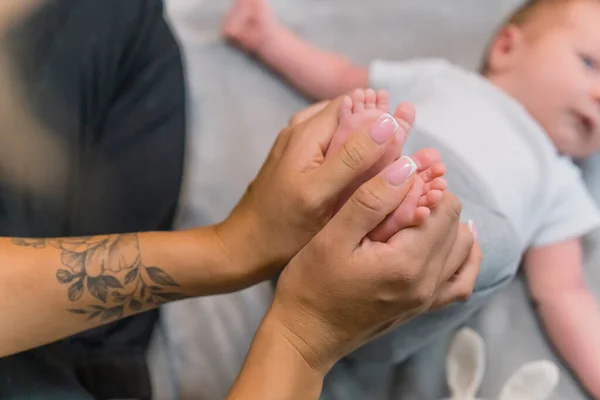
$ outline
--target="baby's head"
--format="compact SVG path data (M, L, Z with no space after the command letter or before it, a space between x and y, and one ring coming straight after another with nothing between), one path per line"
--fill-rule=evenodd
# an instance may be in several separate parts
M600 150L600 0L530 0L515 13L499 31L490 46L482 73L493 83L516 98L540 123L561 153L577 158L584 157Z

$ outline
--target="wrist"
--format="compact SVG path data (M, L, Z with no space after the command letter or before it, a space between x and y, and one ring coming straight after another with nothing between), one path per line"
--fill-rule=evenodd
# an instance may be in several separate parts
M270 54L277 52L278 47L282 37L283 37L288 33L286 28L278 22L274 21L264 28L264 33L263 38L258 44L254 50L254 52L258 57L262 59L269 58Z
M252 285L272 278L278 268L282 268L283 264L279 262L271 255L269 243L264 234L258 216L250 212L233 212L226 220L215 226L215 232L233 274L248 285Z
M345 354L340 350L338 333L335 328L314 313L305 309L300 305L305 299L289 300L277 290L267 315L273 326L277 326L279 335L284 336L287 342L291 344L302 357L305 363L311 368L324 376Z
M271 313L267 313L258 330L248 353L244 366L227 399L231 400L252 399L258 398L266 400L276 399L296 400L319 399L325 374L323 371L313 368L293 342L289 340L287 331Z

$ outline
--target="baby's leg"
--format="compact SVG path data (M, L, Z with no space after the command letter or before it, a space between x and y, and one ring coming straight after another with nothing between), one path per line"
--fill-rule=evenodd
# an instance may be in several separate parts
M439 153L431 149L424 149L413 154L411 158L415 163L419 172L416 176L413 187L399 208L382 223L370 236L372 240L385 241L401 229L423 222L429 215L430 211L441 199L443 191L446 187L446 182L441 178L445 172L445 167L440 161ZM340 124L327 151L326 156L340 150L344 143L353 132L365 124L370 123L388 113L389 109L389 99L386 91L378 91L358 89L346 98L340 110ZM364 183L376 175L401 155L402 147L414 120L414 111L410 105L401 104L396 110L394 115L398 130L396 137L396 146L391 146L382 159L371 168L362 176L350 185L341 197L340 206Z

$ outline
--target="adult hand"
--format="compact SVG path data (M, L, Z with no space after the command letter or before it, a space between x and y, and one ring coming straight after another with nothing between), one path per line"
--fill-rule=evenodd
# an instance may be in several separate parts
M468 226L458 224L462 206L452 193L446 193L425 224L401 230L385 243L371 241L366 237L386 216L396 209L410 188L411 180L402 184L403 159L400 159L360 188L324 228L298 254L284 270L279 280L273 305L267 317L270 326L276 325L312 368L323 374L338 360L364 343L430 309L468 298L473 289L481 260L480 251Z
M225 222L217 226L217 232L231 257L238 257L241 266L247 270L239 273L252 274L252 280L257 281L268 279L288 262L331 218L341 193L351 182L363 174L393 148L396 155L400 153L406 133L395 124L379 119L369 126L363 126L350 137L341 151L325 159L325 154L339 123L339 112L344 96L335 100L310 107L292 119L292 124L280 133L266 161L255 180L251 183L242 199Z

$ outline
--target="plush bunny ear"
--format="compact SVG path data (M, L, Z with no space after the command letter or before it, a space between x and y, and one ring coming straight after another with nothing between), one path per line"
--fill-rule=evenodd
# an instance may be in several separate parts
M559 378L559 371L557 366L551 362L544 360L530 363L521 367L507 382L501 392L499 400L545 400L550 396L558 384Z
M447 357L446 366L447 380L452 398L459 399L474 399L482 381L485 369L485 345L483 340L480 335L473 330L468 328L464 328L457 333L451 343Z

